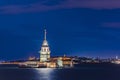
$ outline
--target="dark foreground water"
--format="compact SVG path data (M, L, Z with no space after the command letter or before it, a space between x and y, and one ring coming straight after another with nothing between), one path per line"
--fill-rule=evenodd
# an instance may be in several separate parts
M30 69L26 68L26 69L14 67L1 66L0 69L0 80L120 80L120 65L111 65L113 64L105 65L94 65L89 64L85 65L80 65L80 66L76 68L60 69L43 68L39 68L38 70L38 68Z

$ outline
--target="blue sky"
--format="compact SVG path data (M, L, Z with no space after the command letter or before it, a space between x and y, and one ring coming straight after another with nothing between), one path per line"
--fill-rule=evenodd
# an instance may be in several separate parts
M113 57L117 55L119 56L120 54L120 7L119 5L120 1L118 0L100 0L102 1L96 0L90 0L92 1L86 0L10 0L1 0L0 3L0 59L10 60L17 59L22 59L26 58L30 56L35 56L39 57L39 53L38 52L40 49L43 39L43 32L45 27L47 30L47 39L49 43L51 51L51 55L65 55L63 54L70 55L86 56L95 57L97 56L102 57ZM43 26L45 25L46 27Z

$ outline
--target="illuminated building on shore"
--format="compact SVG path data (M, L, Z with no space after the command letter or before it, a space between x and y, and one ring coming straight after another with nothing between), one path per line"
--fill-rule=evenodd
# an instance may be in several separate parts
M48 59L50 58L50 51L48 43L46 39L46 29L44 32L44 40L42 44L42 46L40 52L40 62L44 62L49 60Z
M29 61L26 61L19 64L19 67L26 67L30 68L28 67L33 68L44 68L42 67L47 68L54 68L61 67L59 68L64 67L73 67L73 63L72 58L68 57L67 58L64 54L64 58L63 56L59 57L50 57L50 51L51 53L46 37L46 29L44 32L44 38L41 48L40 52L39 50L40 56L40 61L37 61L36 58L32 57L29 58Z

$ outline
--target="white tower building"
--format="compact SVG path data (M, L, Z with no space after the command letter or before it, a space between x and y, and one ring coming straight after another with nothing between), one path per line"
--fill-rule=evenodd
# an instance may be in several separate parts
M49 60L48 59L50 58L50 51L48 43L46 39L46 30L44 30L44 40L42 44L42 46L40 52L40 62L44 62Z

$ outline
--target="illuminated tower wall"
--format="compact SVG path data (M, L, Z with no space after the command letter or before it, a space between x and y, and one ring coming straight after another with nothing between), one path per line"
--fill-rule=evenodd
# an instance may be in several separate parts
M44 35L44 39L40 52L40 62L44 62L49 60L48 59L50 58L50 49L48 43L46 39L46 31L45 29Z

